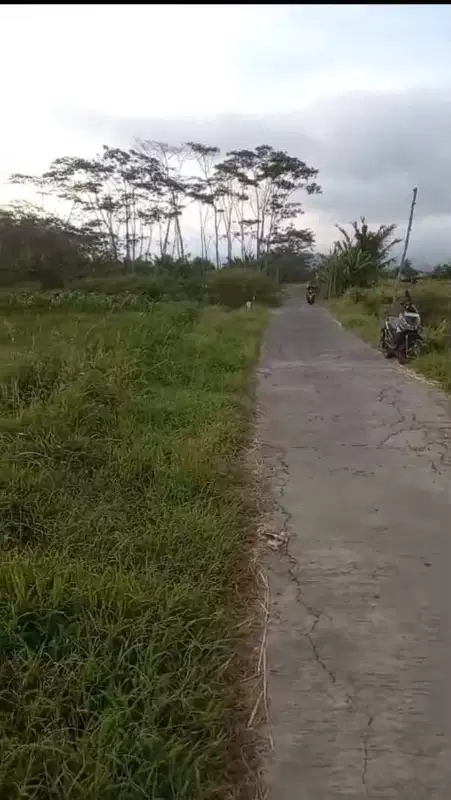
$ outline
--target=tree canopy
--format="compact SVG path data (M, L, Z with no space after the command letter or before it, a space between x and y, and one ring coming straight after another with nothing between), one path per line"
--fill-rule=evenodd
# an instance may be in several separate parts
M188 247L192 242L186 223L186 209L197 210L198 264L216 268L236 262L253 263L263 270L277 269L275 263L287 265L290 256L306 265L314 243L314 233L301 227L302 193L309 195L322 191L317 182L318 170L296 157L265 144L251 149L229 151L222 156L218 147L191 142L175 146L152 140L136 140L129 150L104 145L102 152L90 159L74 156L57 157L41 176L14 174L10 180L57 199L67 211L66 220L44 213L42 209L18 207L4 210L0 259L2 265L27 262L30 275L37 267L38 243L46 241L39 257L54 269L57 263L86 264L100 258L132 270L158 260L165 264L189 260ZM28 245L18 245L18 239Z

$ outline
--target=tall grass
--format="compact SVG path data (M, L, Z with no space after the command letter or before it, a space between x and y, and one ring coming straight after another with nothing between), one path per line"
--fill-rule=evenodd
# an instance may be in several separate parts
M161 303L146 313L124 310L114 314L24 309L5 316L0 327L0 431L2 454L0 470L0 796L6 800L60 798L66 800L204 799L228 797L234 780L233 756L245 743L236 727L239 695L231 677L236 661L236 630L244 612L235 588L247 545L246 532L253 509L240 461L250 429L250 370L257 356L265 312L232 312Z
M140 296L152 301L170 300L175 301L192 301L217 304L232 309L240 308L249 300L255 299L260 305L277 306L280 301L280 287L271 277L257 269L225 268L201 275L178 277L169 274L151 277L124 277L81 281L71 287L79 291L112 296L125 292L129 295Z
M71 286L63 290L40 291L35 287L24 287L14 292L0 292L0 312L9 313L13 311L31 310L64 309L96 312L100 310L113 312L126 310L149 311L156 303L165 302L190 303L219 306L230 309L242 308L248 300L254 300L261 306L278 306L281 300L280 286L267 275L255 269L232 269L226 268L201 276L176 277L171 275L149 276L120 275L115 277L85 279L72 282Z

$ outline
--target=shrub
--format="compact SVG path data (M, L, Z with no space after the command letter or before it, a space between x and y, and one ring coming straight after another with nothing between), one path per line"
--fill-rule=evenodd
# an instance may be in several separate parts
M206 284L209 297L212 302L231 308L240 308L249 300L255 299L257 303L269 306L278 306L281 300L280 290L276 282L262 272L251 270L243 270L226 268L207 275Z

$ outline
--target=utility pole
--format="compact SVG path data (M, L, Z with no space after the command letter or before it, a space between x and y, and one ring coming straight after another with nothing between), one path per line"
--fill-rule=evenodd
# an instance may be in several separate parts
M402 272L406 258L407 254L411 231L412 228L414 211L417 199L418 189L416 186L413 190L413 195L411 205L409 218L403 250L395 286L395 296L396 296L398 287L402 276Z

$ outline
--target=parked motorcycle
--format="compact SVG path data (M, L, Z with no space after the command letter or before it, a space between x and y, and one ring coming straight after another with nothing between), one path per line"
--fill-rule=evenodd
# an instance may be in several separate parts
M387 358L392 358L396 357L401 364L405 363L415 357L420 353L423 342L421 321L421 317L417 310L404 310L396 317L388 316L381 331L380 348Z

